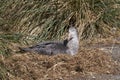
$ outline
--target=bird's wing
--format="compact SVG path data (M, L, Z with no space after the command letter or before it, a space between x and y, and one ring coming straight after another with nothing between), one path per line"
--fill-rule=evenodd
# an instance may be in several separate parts
M22 48L22 51L30 52L33 51L43 54L49 55L54 54L61 53L65 53L66 45L65 47L64 42L43 42L45 43L41 43L27 48Z
M53 42L47 42L43 44L34 45L36 46L28 47L30 48L34 51L38 52L38 53L50 55L53 53L54 53L54 51L57 47L58 46L57 43Z
M36 45L30 47L28 47L32 49L33 48L50 48L51 46L51 48L57 44L56 42L43 42L45 43L40 43Z

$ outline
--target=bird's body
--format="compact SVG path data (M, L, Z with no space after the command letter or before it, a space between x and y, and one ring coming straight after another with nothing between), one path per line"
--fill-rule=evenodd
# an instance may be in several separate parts
M62 41L64 42L60 41L62 42L53 41L47 42L43 42L33 46L26 48L20 48L21 51L26 52L35 52L46 55L51 55L59 53L66 53L66 51L68 48L66 45L67 40Z
M25 52L35 52L46 55L58 54L62 53L65 54L69 54L73 55L77 53L78 52L79 44L77 32L75 28L74 27L70 27L72 28L69 28L69 38L62 41L52 41L48 42L50 41L46 42L43 42L33 46L26 48L20 48L19 47L20 51Z

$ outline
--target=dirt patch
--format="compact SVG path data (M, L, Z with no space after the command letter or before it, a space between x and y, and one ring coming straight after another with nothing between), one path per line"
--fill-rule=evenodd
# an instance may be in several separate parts
M63 79L68 80L73 77L77 76L81 77L80 76L90 75L94 73L95 74L116 74L117 71L118 73L118 68L115 66L117 66L115 62L111 57L111 56L97 49L81 49L77 55L73 56L62 54L52 56L42 55L34 53L17 54L13 54L13 55L5 59L1 59L0 62L1 65L5 65L4 66L7 70L7 74L6 74L8 79L11 80L22 80L20 79L27 80L53 80L58 79L62 80Z

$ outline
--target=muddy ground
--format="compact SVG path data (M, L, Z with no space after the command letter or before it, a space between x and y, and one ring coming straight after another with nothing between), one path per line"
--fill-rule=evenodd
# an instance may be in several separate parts
M0 65L2 65L5 70L5 72L4 70L5 75L4 79L9 80L120 80L120 60L119 62L120 54L119 55L120 46L119 41L115 42L117 45L118 49L116 50L111 50L114 52L110 52L111 48L111 44L114 44L109 42L108 40L106 44L105 40L103 44L100 42L92 44L92 42L90 46L81 46L77 55L73 56L62 54L50 56L37 54L38 53L14 53L10 56L6 58L1 55L0 58ZM116 52L117 50L118 52L118 53ZM110 47L109 49L107 48ZM3 78L2 76L1 79ZM115 47L114 49L116 49ZM100 45L101 44L103 45Z

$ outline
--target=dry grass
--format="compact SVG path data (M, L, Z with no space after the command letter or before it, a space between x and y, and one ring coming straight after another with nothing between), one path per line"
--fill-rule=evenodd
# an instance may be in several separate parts
M77 27L79 34L80 39L91 39L90 43L103 42L104 42L110 43L114 41L109 39L108 40L102 39L101 38L99 42L98 39L94 40L92 40L93 37L99 38L114 36L119 33L120 17L119 4L120 0L68 0L70 1L62 0L8 0L1 0L0 3L0 52L1 56L0 61L3 66L4 67L0 66L0 78L5 79L7 75L9 79L14 80L23 78L27 80L40 78L42 79L53 78L51 79L60 78L61 75L64 78L68 78L68 76L81 75L83 75L91 73L114 73L114 61L110 59L112 58L106 54L102 53L104 52L99 51L100 54L96 54L98 50L90 50L86 49L81 51L80 52L79 54L73 57L66 55L45 56L36 54L34 55L29 53L25 54L14 54L14 49L15 51L18 45L24 44L25 46L28 44L34 43L45 40L56 39L61 39L62 35L64 39L65 38L64 33L65 35L69 24L71 23L75 24L75 27ZM11 54L12 52L12 56L6 58L6 54L8 55L7 56ZM113 30L114 27L117 30ZM117 37L113 37L114 40ZM7 70L7 74L6 73Z
M34 1L22 0L15 0L17 1L11 0L8 1L6 0L0 2L0 26L1 26L0 29L1 31L8 32L21 33L25 36L24 37L34 40L39 39L39 41L53 39L60 39L62 35L64 35L69 24L70 23L71 23L75 24L76 28L77 26L79 31L79 36L83 36L80 38L90 38L94 36L98 36L98 34L102 35L103 36L110 35L110 29L113 27L117 28L118 31L119 29L120 22L119 13L119 7L118 7L114 5L119 5L119 1L117 0L110 0L112 1L104 0L82 0L84 1L76 0L71 0L67 1L63 0L46 0L38 1L40 0Z
M111 56L103 52L96 49L81 49L77 55L73 56L60 54L60 55L49 56L36 54L32 53L18 54L14 54L10 57L5 59L1 59L0 62L0 63L6 67L7 71L7 77L9 80L13 80L17 79L18 80L22 79L29 80L35 79L36 80L44 80L53 79L51 80L60 79L67 79L69 80L71 78L80 75L78 76L82 76L94 74L115 74L117 69L116 65L114 61L115 60L112 60Z

